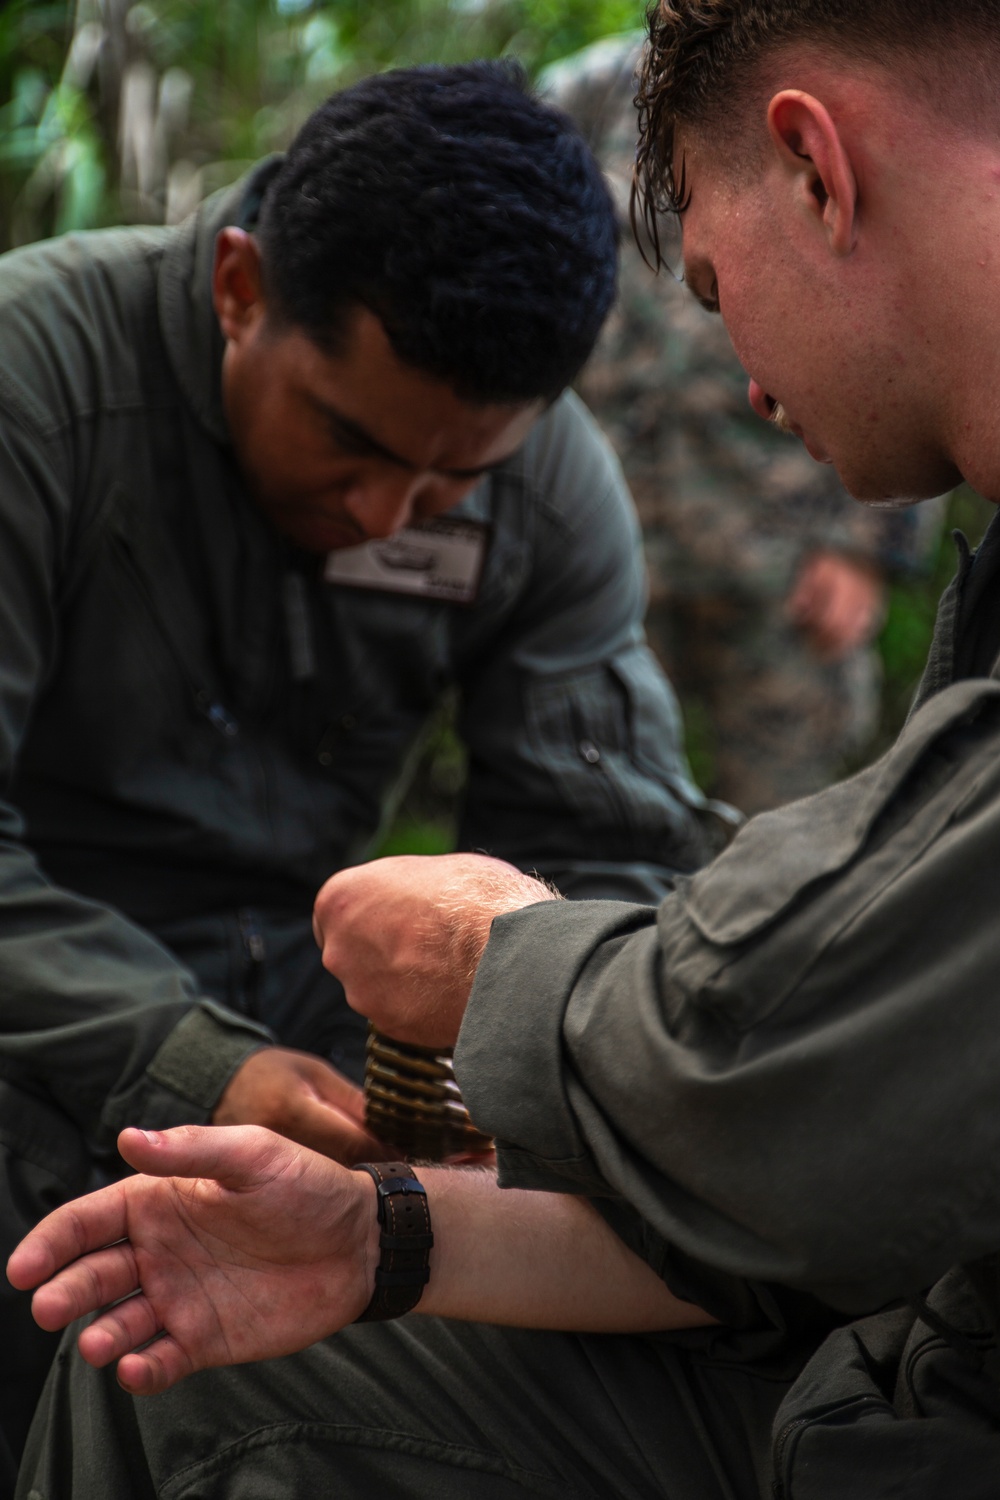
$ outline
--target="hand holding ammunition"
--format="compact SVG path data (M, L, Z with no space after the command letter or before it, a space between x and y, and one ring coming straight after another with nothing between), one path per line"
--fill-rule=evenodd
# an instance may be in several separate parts
M314 929L325 967L342 981L350 1006L370 1019L384 1035L429 1048L451 1048L456 1040L476 970L496 915L556 897L548 887L500 860L472 853L432 857L406 856L387 858L338 872L320 890L314 909Z

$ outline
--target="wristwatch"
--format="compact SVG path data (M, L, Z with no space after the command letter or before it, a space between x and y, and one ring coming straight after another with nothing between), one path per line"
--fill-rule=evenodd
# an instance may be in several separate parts
M356 1322L392 1319L408 1313L419 1301L430 1274L429 1259L433 1238L426 1192L408 1164L399 1162L383 1163L358 1163L353 1170L366 1171L376 1183L378 1221L380 1228L380 1261L375 1273L375 1287L371 1300Z

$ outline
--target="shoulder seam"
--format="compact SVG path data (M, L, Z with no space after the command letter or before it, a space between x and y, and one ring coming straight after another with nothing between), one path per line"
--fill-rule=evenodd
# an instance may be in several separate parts
M11 408L14 415L39 438L43 439L51 437L59 431L64 424L52 422L44 410L23 387L14 382L6 370L0 365L0 399Z
M532 501L541 517L545 518L551 525L568 537L576 536L584 522L602 511L618 492L618 487L614 482L610 482L601 493L599 498L581 515L571 520L564 511L552 504L540 487L533 484L526 484L526 489L530 489Z

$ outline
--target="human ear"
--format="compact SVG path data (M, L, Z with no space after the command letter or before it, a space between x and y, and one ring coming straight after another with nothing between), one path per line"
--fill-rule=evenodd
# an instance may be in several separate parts
M797 194L800 203L823 229L830 247L838 255L848 255L854 246L857 223L858 193L856 178L841 135L825 106L809 94L796 90L784 90L773 96L768 108L767 122L772 142Z
M213 303L224 337L230 342L239 342L245 333L259 321L264 306L259 250L252 236L243 229L231 226L222 229L216 238L213 271Z

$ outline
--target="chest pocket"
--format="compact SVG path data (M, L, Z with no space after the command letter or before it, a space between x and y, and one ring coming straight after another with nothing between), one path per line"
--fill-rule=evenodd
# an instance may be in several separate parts
M112 486L83 561L79 562L63 603L63 641L57 674L38 709L34 748L41 769L50 751L55 753L54 771L63 776L59 746L72 737L77 778L103 787L110 777L131 776L168 759L201 766L212 761L218 746L235 735L235 722L222 704L213 665L209 622L165 524L122 485Z
M211 691L207 626L201 610L169 538L157 534L160 528L151 514L138 512L123 486L115 486L106 521L107 544L132 586L151 629L196 699Z
M903 872L921 858L1000 761L1000 682L971 678L938 694L913 718L893 748L871 768L834 787L751 820L723 855L690 882L683 911L697 933L689 978L713 1004L725 990L724 1007L732 1024L750 1026L778 1007L827 946L853 917ZM770 963L758 962L762 944L773 949ZM755 957L742 967L744 953Z

